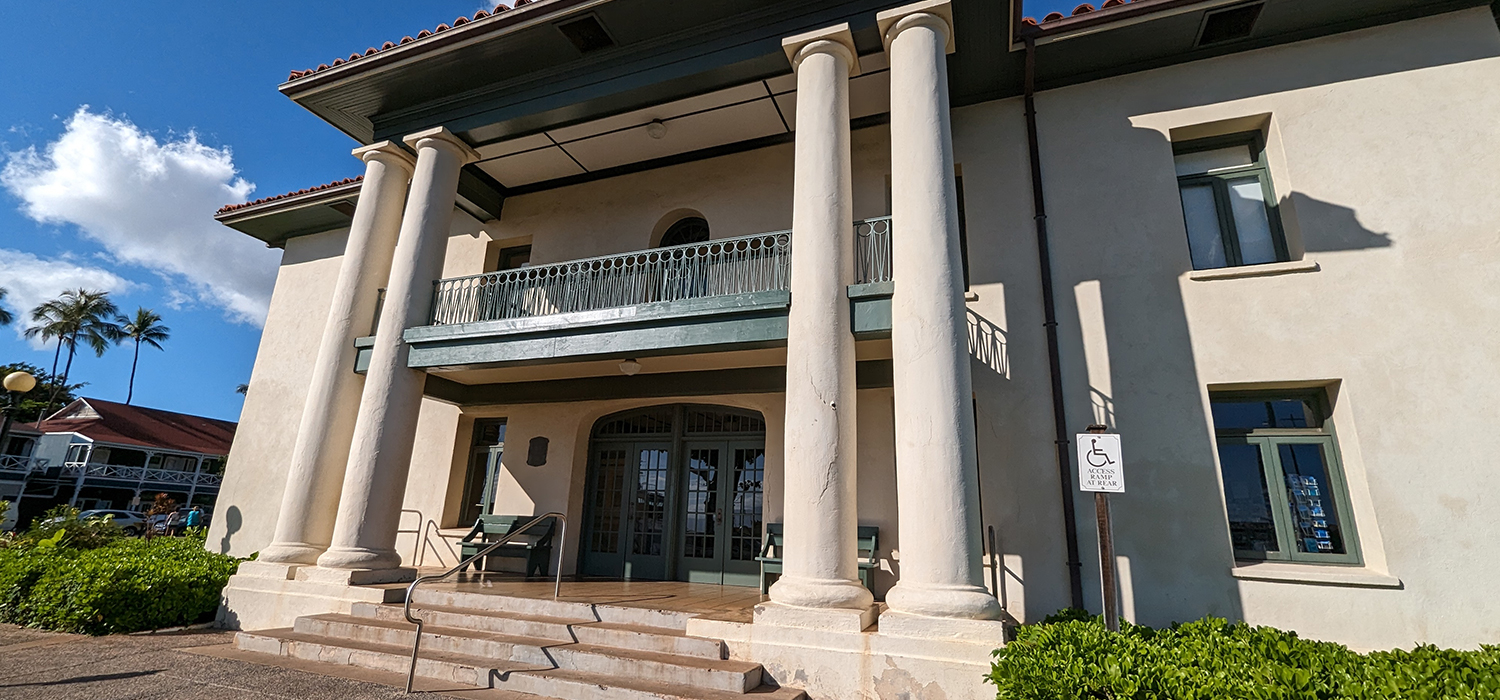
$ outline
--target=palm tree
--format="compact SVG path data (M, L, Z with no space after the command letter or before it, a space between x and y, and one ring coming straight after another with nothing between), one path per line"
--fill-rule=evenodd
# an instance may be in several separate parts
M0 306L0 326L9 325L14 321L14 317L12 313L3 306ZM7 289L0 287L0 301L4 300L8 293Z
M118 315L118 309L108 298L108 292L81 289L64 291L57 299L42 304L32 310L31 317L34 324L23 333L28 337L56 338L58 343L54 356L53 372L54 377L63 348L68 350L61 381L54 388L42 416L49 415L60 386L66 386L79 342L85 343L100 357L110 344L119 342L122 331L111 319Z
M136 374L141 344L144 343L159 350L163 349L161 343L169 339L170 328L163 325L161 316L152 310L139 306L133 317L117 316L115 323L120 328L120 341L129 340L134 341L134 353L126 405L131 403L133 396L133 385Z

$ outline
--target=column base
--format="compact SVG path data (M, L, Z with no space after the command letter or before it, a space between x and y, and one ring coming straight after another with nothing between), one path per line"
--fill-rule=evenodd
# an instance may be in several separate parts
M769 594L773 602L787 606L806 609L834 609L863 610L872 606L874 602L873 594L856 580L834 579L819 579L789 575L783 575L770 587Z
M374 549L350 547L331 547L317 558L317 566L321 568L348 570L372 570L395 569L401 566L402 560L400 554L393 549Z
M848 633L859 633L873 625L878 617L878 609L873 604L863 609L837 608L803 608L772 602L755 606L753 624Z
M399 583L367 584L358 576L367 573L388 573L320 570L311 566L258 561L241 562L236 574L230 578L224 590L216 620L218 626L234 629L255 630L290 627L297 617L329 613L348 614L356 602L392 603L404 601L405 587ZM415 571L407 569L401 570L414 576Z
M858 610L808 610L768 603L758 607L754 623L700 617L688 620L686 632L692 636L722 640L731 659L763 664L765 675L783 687L803 689L811 700L848 700L852 698L943 698L947 700L994 700L994 687L984 681L990 671L991 653L1002 645L993 632L1001 623L969 620L941 620L973 626L977 633L974 639L911 637L888 634L885 628L887 612L880 615L878 626L850 632L858 623L840 629L814 629L811 624L816 618L858 617ZM775 620L773 616L785 613L789 617Z
M886 594L886 601L891 611L925 617L970 620L998 620L1002 614L999 603L988 590L980 586L964 585L933 585L909 584L900 581Z
M968 619L933 617L896 612L887 610L880 618L879 634L889 637L926 640L939 640L981 645L990 650L1003 646L1006 640L1006 624L999 620Z
M291 564L300 564L311 565L316 563L320 555L326 550L326 546L320 546L304 543L274 543L261 551L258 561Z

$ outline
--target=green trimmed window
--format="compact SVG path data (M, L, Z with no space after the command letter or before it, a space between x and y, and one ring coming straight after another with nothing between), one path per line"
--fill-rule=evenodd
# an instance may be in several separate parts
M1359 564L1357 541L1335 438L1327 419L1326 394L1318 391L1310 393L1293 392L1213 394L1211 404L1233 549L1237 559Z
M1193 267L1199 270L1287 261L1289 256L1278 211L1277 199L1265 161L1264 140L1258 131L1173 144L1174 158Z

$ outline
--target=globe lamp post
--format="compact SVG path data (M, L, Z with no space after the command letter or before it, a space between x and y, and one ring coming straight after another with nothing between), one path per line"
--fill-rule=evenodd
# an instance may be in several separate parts
M21 397L32 390L36 384L36 379L29 373L22 371L17 371L6 375L3 380L3 386L5 390L6 402L0 409L3 418L0 422L0 457L4 454L7 447L14 413L19 407Z

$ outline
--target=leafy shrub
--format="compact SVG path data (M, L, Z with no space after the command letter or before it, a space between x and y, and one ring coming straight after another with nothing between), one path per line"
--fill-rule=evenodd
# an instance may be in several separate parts
M1253 700L1438 700L1475 700L1500 698L1500 646L1486 646L1477 651L1453 651L1424 645L1413 650L1358 654L1339 644L1299 639L1295 633L1209 618L1161 630L1123 623L1120 633L1109 633L1100 619L1082 619L1080 614L1065 611L1043 623L1019 628L1016 640L997 652L989 680L997 686L999 700L1204 700L1230 698Z
M16 543L22 546L51 542L51 546L78 549L90 549L102 546L123 537L123 530L108 517L97 517L80 520L78 509L65 505L59 505L47 511L35 521L31 528L16 538Z
M58 545L66 539L58 535L32 544L17 544L0 551L0 621L49 629L98 635L177 626L210 620L218 606L221 590L238 567L238 559L206 551L201 529L184 538L116 539L88 550Z

